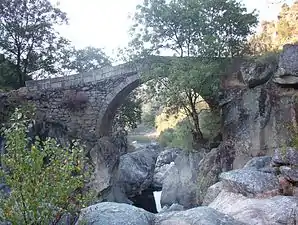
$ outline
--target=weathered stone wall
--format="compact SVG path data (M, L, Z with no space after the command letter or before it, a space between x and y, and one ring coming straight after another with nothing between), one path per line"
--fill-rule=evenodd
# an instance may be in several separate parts
M86 83L73 86L64 86L64 88L39 89L35 90L31 89L27 90L26 97L28 101L33 103L36 105L38 118L45 121L61 123L67 127L72 137L95 140L102 136L107 134L111 127L111 122L117 107L119 107L128 94L136 87L139 82L139 75L130 73L93 82ZM104 120L104 124L100 123Z

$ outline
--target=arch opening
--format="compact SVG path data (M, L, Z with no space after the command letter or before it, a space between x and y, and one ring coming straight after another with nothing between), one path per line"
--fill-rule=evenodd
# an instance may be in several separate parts
M108 106L100 122L99 131L100 136L107 136L111 133L112 129L113 121L117 112L117 109L123 104L124 100L128 97L130 93L142 84L141 79L137 79L132 82L126 86L119 92L116 95L108 105Z

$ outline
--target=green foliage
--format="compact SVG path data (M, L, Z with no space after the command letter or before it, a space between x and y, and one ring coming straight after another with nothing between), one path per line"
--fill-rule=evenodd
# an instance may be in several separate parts
M194 1L192 0L178 1L172 0L168 1L162 0L145 0L143 4L137 6L137 11L134 17L135 23L130 32L135 35L131 44L136 46L139 49L147 45L151 51L158 52L162 49L168 49L173 51L180 56L195 56L214 57L231 56L240 54L242 45L246 41L247 35L252 34L252 28L257 25L257 19L255 13L247 13L246 8L242 4L235 0L211 0L207 1L203 0Z
M11 190L10 194L1 197L1 219L12 222L12 224L57 224L63 216L67 214L76 215L82 207L85 207L90 200L92 193L84 190L86 183L90 181L90 174L91 170L86 168L86 160L83 149L78 142L72 142L70 146L66 147L59 146L54 139L49 138L42 142L37 136L34 141L27 136L28 128L33 121L29 119L28 115L32 114L32 111L16 109L11 119L11 126L4 131L6 143L6 152L2 158L2 168L1 173L2 177Z
M222 58L241 55L248 35L252 33L252 28L256 26L257 20L255 13L248 13L246 9L238 2L234 0L211 0L207 1L203 0L195 1L191 0L179 1L172 0L168 1L162 0L146 0L142 5L137 6L137 11L134 17L135 24L131 27L131 32L133 36L130 46L135 48L137 53L158 53L163 50L169 50L181 58L179 58L162 63L154 64L149 72L144 75L144 79L147 83L149 87L148 92L149 97L153 94L159 98L160 104L171 110L168 112L176 112L181 109L192 121L192 133L195 140L203 140L204 138L201 131L198 116L199 113L195 107L201 95L207 101L210 107L217 107L217 100L219 89L220 74L223 70L222 65Z
M141 105L141 100L137 98L135 92L132 92L123 103L117 111L117 112L114 118L113 125L114 129L116 129L119 127L125 130L128 130L135 129L137 126L141 121L142 112Z
M142 116L142 121L146 126L150 128L154 128L155 126L155 117L156 117L154 113L144 113Z
M270 21L262 21L262 29L260 33L252 37L250 41L250 50L252 54L259 54L269 52L275 52L279 50L286 44L297 43L298 41L298 20L297 16L298 10L298 1L296 1L290 6L286 4L283 4L280 10L280 12L276 20Z
M200 123L200 127L205 137L209 140L213 139L216 135L217 136L220 131L221 125L221 121L220 112L218 111L212 111L207 109L207 110L202 110L199 116Z
M77 72L78 73L86 72L102 68L104 66L111 65L110 59L108 57L103 51L103 50L99 48L89 47L85 47L87 48L76 50L78 49L74 49L69 53L70 55L70 59L66 59L66 60L63 66L65 70L66 69Z
M160 114L156 119L157 130L160 134L158 139L159 143L163 146L179 147L186 150L192 150L195 143L192 135L191 130L193 129L193 125L187 117L182 114L174 115ZM209 109L202 109L199 117L200 125L200 129L205 137L210 140L216 136L220 131L220 117L219 112L210 111Z
M41 70L50 72L51 73L57 72L57 62L65 57L64 48L70 44L55 31L54 26L67 23L66 14L56 7L48 0L37 0L33 1L23 0L1 0L0 9L0 51L4 53L8 60L14 65L19 87L24 86L26 77L29 73Z
M193 134L196 134L200 137L197 139L203 139L198 118L200 111L196 107L200 102L204 101L201 97L205 98L210 107L216 107L217 97L219 91L220 73L222 67L221 61L202 59L201 60L188 58L179 58L171 60L166 64L157 64L145 75L145 79L149 79L147 92L151 94L155 92L157 100L160 104L167 108L167 114L175 113L174 114L182 110L185 116L191 119L193 124L192 129Z
M179 147L186 150L192 150L193 148L193 140L192 135L190 131L192 125L188 122L190 121L186 119L176 124L175 128L169 128L161 132L159 136L158 140L161 146Z

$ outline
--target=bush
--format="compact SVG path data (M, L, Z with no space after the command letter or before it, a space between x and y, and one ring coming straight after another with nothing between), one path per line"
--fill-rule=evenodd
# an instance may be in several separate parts
M169 115L166 119L164 113L157 118L158 123L158 131L161 131L158 140L162 146L179 147L186 150L193 150L193 136L191 131L192 129L192 125L187 117L183 119L182 114L175 117L173 115ZM200 128L203 134L204 138L211 140L219 134L220 130L220 113L213 111L209 110L204 110L200 112L199 118L200 124Z
M90 181L91 167L86 168L86 160L83 149L77 142L73 142L67 147L59 146L55 140L51 138L41 141L37 136L34 141L27 136L28 130L28 126L34 122L26 116L29 113L17 109L12 116L10 126L4 132L6 143L5 153L2 158L2 162L1 175L5 182L11 190L9 194L4 194L1 199L1 221L9 221L13 224L57 224L64 215L69 215L76 216L79 212L81 208L86 206L92 196L92 192L86 190L86 183Z
M199 118L200 123L200 127L204 137L209 140L213 139L216 135L217 136L220 131L221 127L221 121L220 112L218 111L205 110L201 112Z
M161 146L166 147L164 146L175 147L179 147L185 150L192 150L193 141L190 126L191 126L188 120L186 119L177 124L175 128L169 128L161 132L159 136L158 141L159 142Z
M150 128L154 128L155 126L155 116L156 118L155 114L151 113L144 113L142 117L142 121L146 126Z

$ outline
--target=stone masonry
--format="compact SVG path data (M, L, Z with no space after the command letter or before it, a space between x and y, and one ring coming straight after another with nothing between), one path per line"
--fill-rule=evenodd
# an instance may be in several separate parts
M107 135L110 130L113 118L117 109L132 90L140 85L140 75L139 70L136 64L124 64L117 66L112 66L86 73L63 77L41 80L26 81L26 97L29 102L33 102L36 106L37 110L37 115L44 120L52 122L57 122L65 125L71 134L75 137L86 139L96 139L101 136Z

